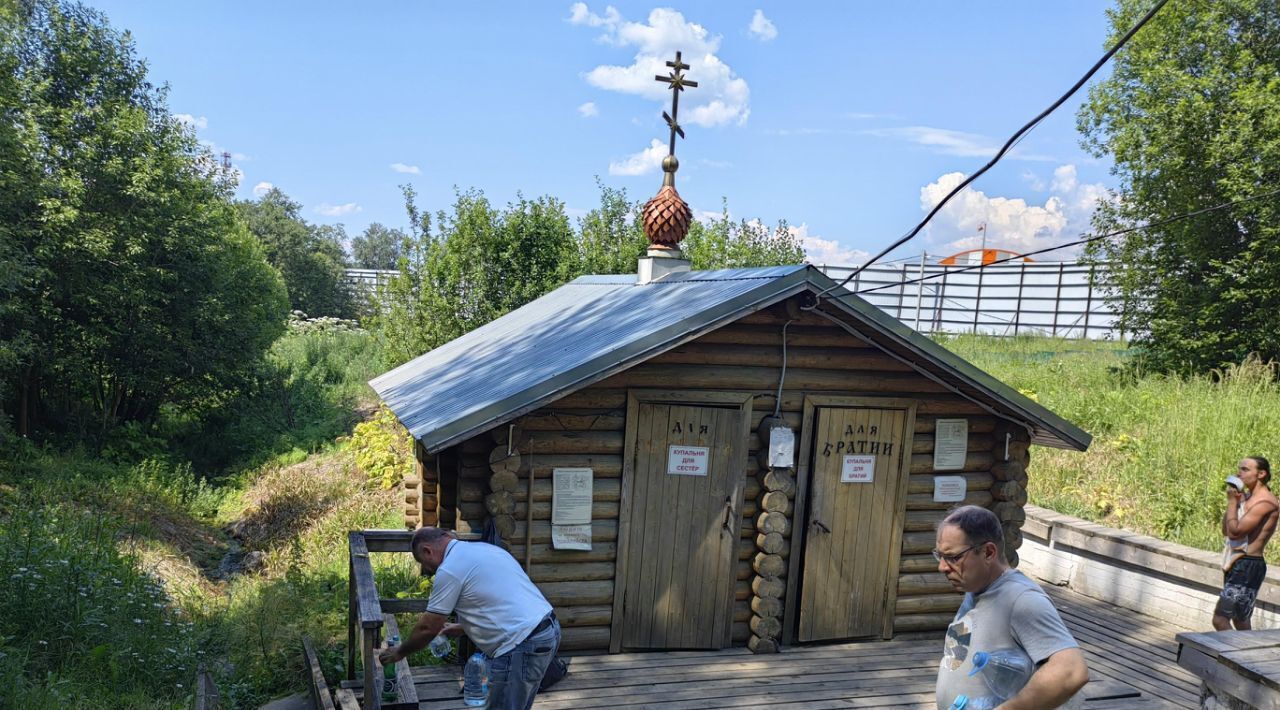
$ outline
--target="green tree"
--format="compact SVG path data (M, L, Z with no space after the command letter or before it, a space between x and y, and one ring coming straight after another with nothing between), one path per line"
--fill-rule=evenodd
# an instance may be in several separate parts
M345 238L345 231L341 226L311 225L301 217L301 207L278 188L273 187L256 201L248 200L237 202L240 213L262 245L268 261L280 271L287 289L291 308L305 312L309 316L349 316L352 309L351 300L344 285L342 242Z
M398 262L404 248L404 243L408 236L400 229L387 227L379 223L375 222L368 226L362 234L351 240L351 265L357 268L390 270L397 268Z
M400 272L379 295L372 324L382 335L391 362L401 363L490 321L564 283L574 271L575 234L560 202L549 196L531 200L521 196L504 210L495 209L478 189L457 193L451 213L439 212L436 217L437 233L431 234L430 221L417 208L413 188L403 187L411 225L409 247L400 260Z
M15 414L23 433L34 429L34 422L96 434L124 421L149 421L165 402L189 402L221 395L237 385L282 329L285 304L280 276L268 265L229 203L231 183L191 133L169 115L163 91L151 85L129 37L114 31L100 14L72 2L29 0L5 32L0 61L7 68L0 89L6 97L0 137L0 213L0 259L18 268L0 278L6 296L0 312L0 380L7 383L4 410Z
M579 220L578 249L578 272L588 274L623 274L636 272L638 259L644 255L648 243L639 220L640 204L629 202L625 188L614 189L604 184L597 177L597 185L600 190L600 204Z
M1099 232L1154 222L1212 205L1249 198L1280 187L1280 6L1273 0L1194 0L1169 4L1115 56L1112 76L1093 87L1077 118L1085 146L1097 157L1111 157L1120 183L1117 196L1096 213L1095 225ZM1089 255L1110 263L1125 310L1122 322L1148 353L1149 364L1161 369L1186 372L1205 371L1256 353L1269 360L1280 356L1280 200L1273 197L1097 243ZM1150 6L1141 0L1120 0L1110 14L1112 43Z
M771 229L758 220L740 220L736 222L730 220L727 201L722 204L721 215L704 223L695 221L682 245L682 249L694 270L760 267L803 263L805 256L803 247L784 219Z

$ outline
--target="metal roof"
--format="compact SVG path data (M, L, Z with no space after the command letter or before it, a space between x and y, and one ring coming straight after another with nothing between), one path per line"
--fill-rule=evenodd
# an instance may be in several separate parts
M370 384L416 439L430 452L439 451L470 436L503 423L724 324L806 290L818 293L836 283L811 266L791 266L678 273L641 286L634 275L585 276L372 380ZM1091 436L849 292L839 288L821 299L895 347L906 351L919 370L955 382L996 406L1031 423L1038 443L1084 450Z

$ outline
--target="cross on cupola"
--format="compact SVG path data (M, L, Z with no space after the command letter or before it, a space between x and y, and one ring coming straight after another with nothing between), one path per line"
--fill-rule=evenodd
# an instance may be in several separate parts
M676 51L675 60L666 62L667 66L673 68L669 76L656 75L655 80L667 83L672 91L672 108L670 116L664 111L662 115L670 129L669 150L669 156L674 160L676 141L676 135L684 139L685 135L677 120L679 95L686 87L694 88L698 86L697 82L687 79L682 72L690 68L689 64L684 64L681 60L681 52ZM669 173L675 173L672 169Z
M656 80L667 83L672 91L672 107L669 115L664 111L662 115L670 130L669 153L662 161L664 176L662 186L657 194L645 204L642 210L642 222L644 231L650 242L646 258L659 257L665 260L677 260L682 259L678 244L688 233L692 220L692 211L675 189L674 175L679 165L675 155L676 137L686 137L677 120L679 96L686 88L697 87L697 83L688 79L682 72L691 67L681 61L681 53L677 50L674 61L665 62L672 70L669 76L655 76ZM641 260L641 273L645 271L645 260ZM687 262L680 261L681 268L688 269Z

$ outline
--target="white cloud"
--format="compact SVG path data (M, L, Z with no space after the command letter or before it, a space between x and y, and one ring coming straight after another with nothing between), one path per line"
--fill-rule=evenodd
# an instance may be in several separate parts
M652 139L649 147L642 151L631 155L619 162L611 162L608 169L609 175L628 176L637 176L647 174L660 169L662 161L668 152L668 146L658 139Z
M350 215L362 211L362 209L357 203L346 203L338 205L327 203L322 203L314 209L318 214L328 217L338 217Z
M967 157L976 157L989 158L995 155L1003 143L986 136L947 129L924 126L908 126L901 127L865 130L865 134L907 141L925 147L938 153ZM1025 153L1015 148L1005 155L1010 159L1033 161L1051 161L1052 157Z
M636 95L665 104L670 101L668 84L654 80L656 75L669 75L671 70L665 63L673 59L677 50L683 52L682 61L691 67L684 73L699 86L685 91L681 98L684 122L705 127L735 123L744 124L749 116L749 88L746 81L737 76L716 54L720 44L720 36L711 36L705 27L686 20L680 12L666 7L651 10L646 23L625 21L611 5L602 16L592 13L584 3L576 3L571 9L570 22L577 25L604 28L601 42L620 47L634 46L638 49L629 66L601 65L586 73L585 78L592 85L605 90Z
M986 223L986 247L1008 249L1023 253L1076 240L1089 229L1093 212L1108 193L1102 184L1082 184L1077 180L1075 165L1063 165L1055 170L1049 196L1042 205L1028 204L1024 199L989 196L980 190L968 188L957 195L934 217L925 229L931 246L951 253L980 247L984 241L978 227ZM944 175L921 190L921 208L927 213L966 176L957 172ZM1069 258L1077 249L1053 253L1045 259ZM1023 174L1025 179L1040 180L1039 176Z
M205 116L196 117L191 114L180 113L173 115L174 119L183 124L189 126L198 131L206 129L208 125L208 120Z
M847 247L834 240L824 239L818 236L809 234L809 229L806 223L796 226L788 226L789 232L799 240L805 251L806 257L810 263L822 265L853 265L865 263L871 256L868 252Z
M421 171L419 167L415 165L409 165L397 162L390 164L389 168L398 173L420 175Z
M252 194L256 197L261 197L275 187L271 182L263 181L256 184L252 189Z
M761 9L757 9L754 13L748 29L750 35L762 41L768 42L776 38L778 34L777 29L773 22L766 17Z
M586 102L579 106L577 110L581 116L589 118L598 116L599 112L595 102Z

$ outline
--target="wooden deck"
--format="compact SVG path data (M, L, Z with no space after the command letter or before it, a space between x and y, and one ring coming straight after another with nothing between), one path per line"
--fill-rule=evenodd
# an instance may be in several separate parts
M887 707L933 708L936 671L942 643L941 637L789 648L776 655L753 655L742 647L718 652L678 652L580 656L573 658L568 677L552 690L539 696L534 707L540 710L591 708L664 708L673 710L729 707L812 708ZM1046 588L1086 654L1092 678L1086 689L1086 710L1110 708L1198 708L1199 678L1177 665L1175 634L1184 630L1056 587ZM457 668L413 668L421 710L462 708Z

